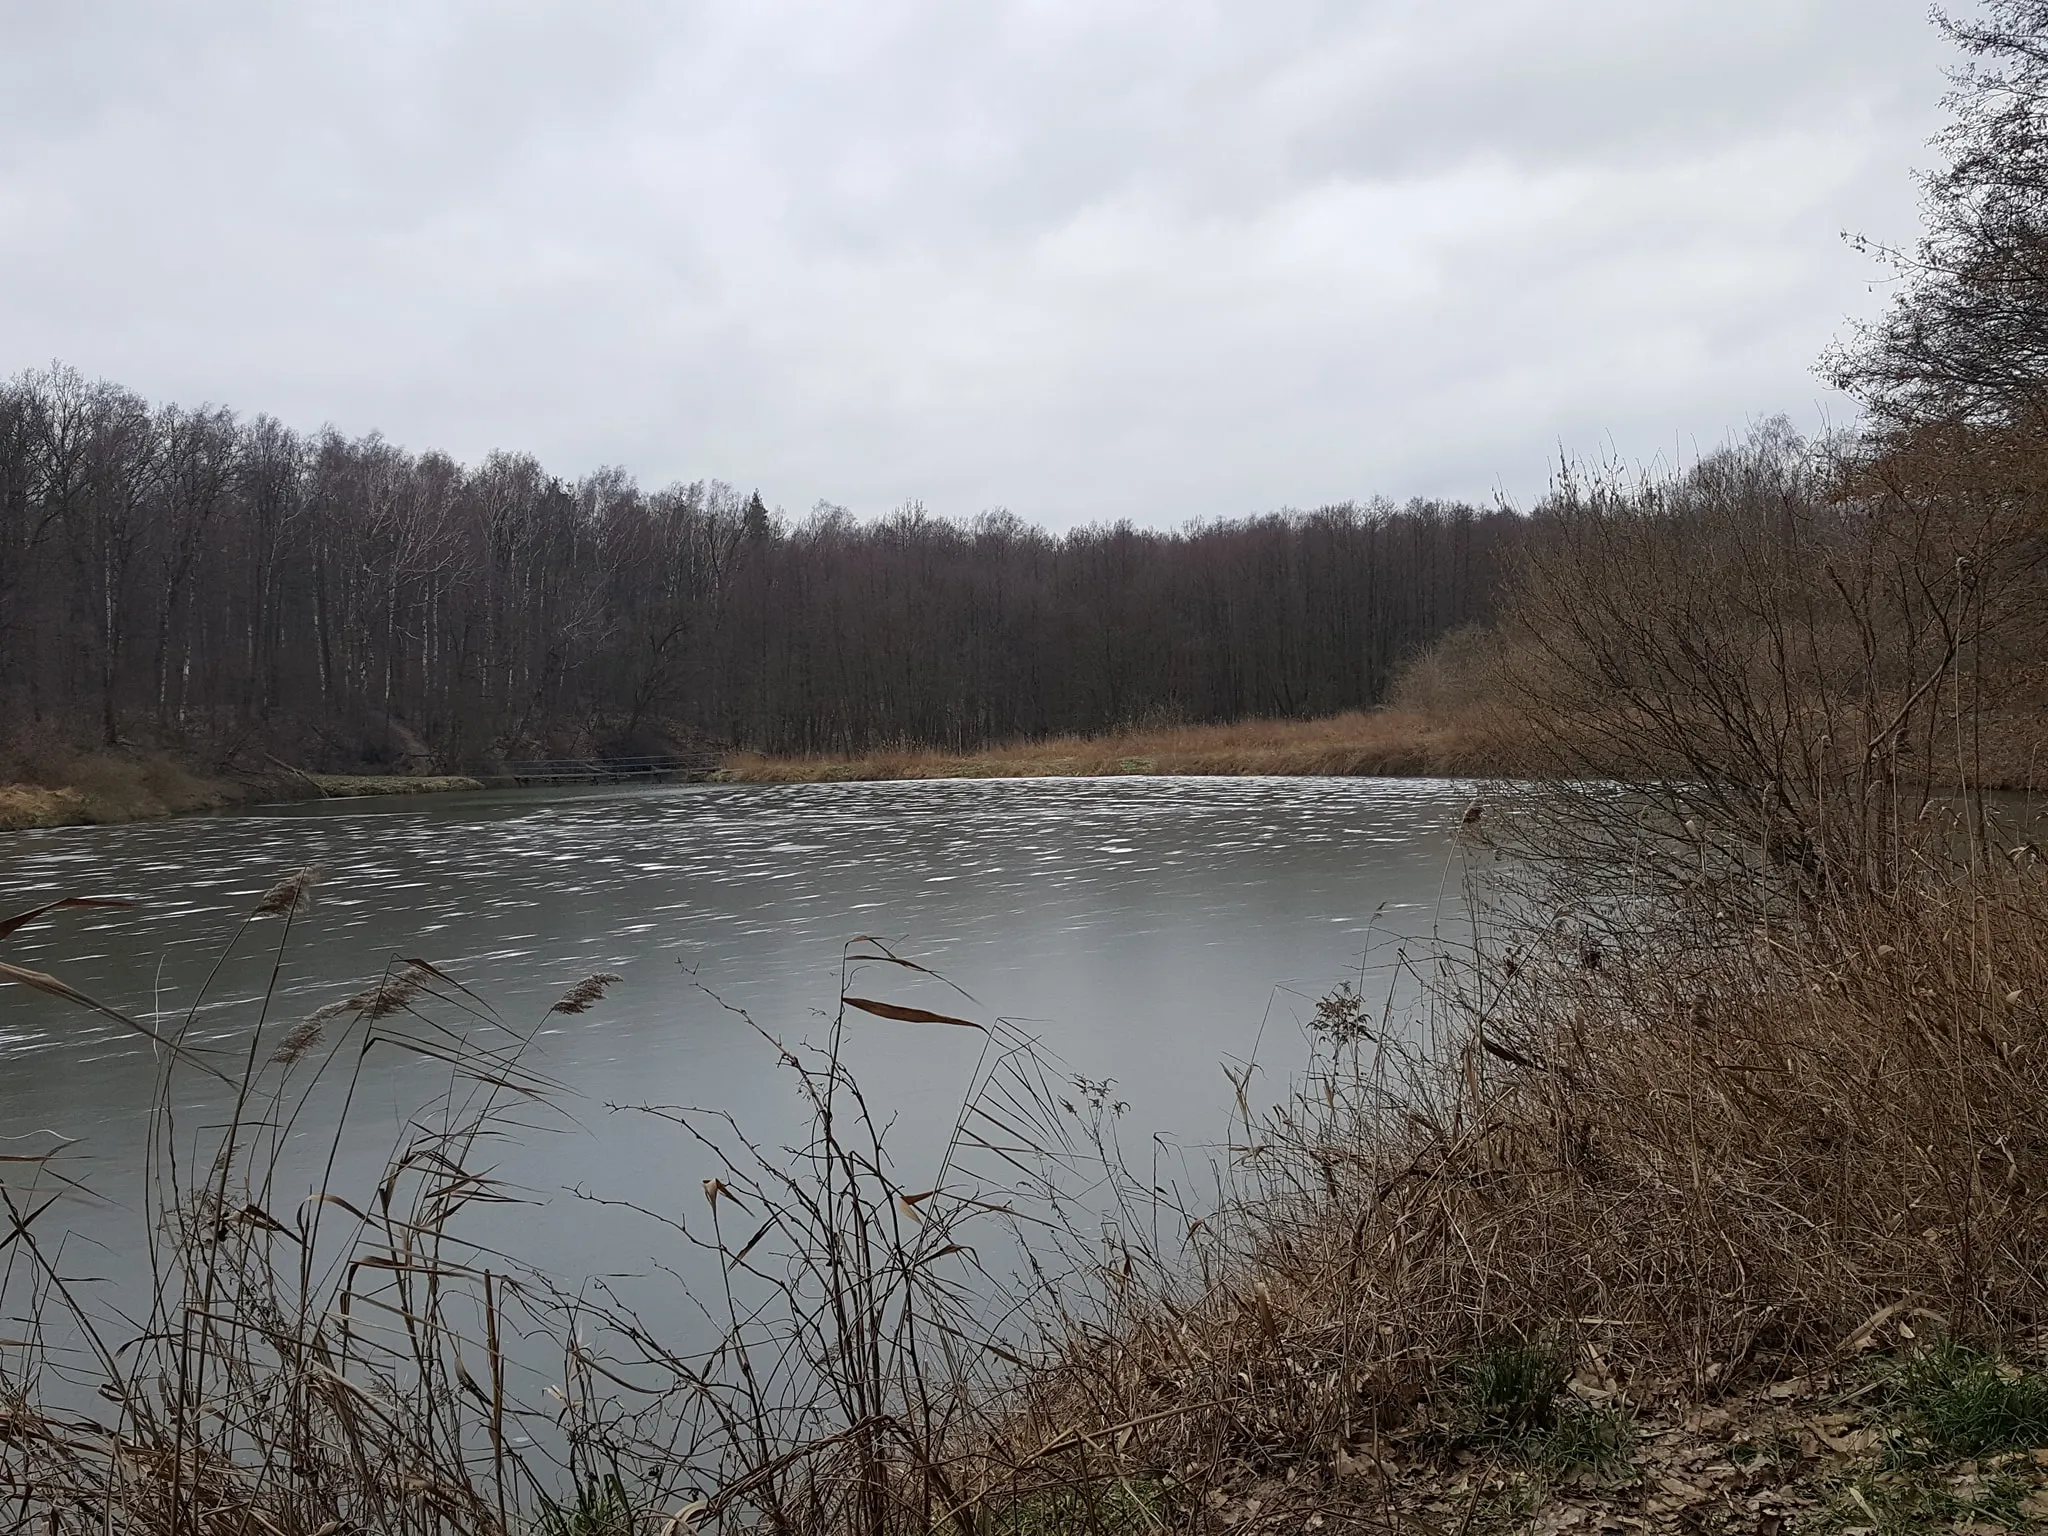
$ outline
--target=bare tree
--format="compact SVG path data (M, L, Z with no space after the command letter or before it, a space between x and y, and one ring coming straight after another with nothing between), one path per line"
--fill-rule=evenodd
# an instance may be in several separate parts
M1516 793L1515 836L1546 856L1541 868L1584 896L1593 873L1626 867L1729 908L1850 890L1893 892L1915 879L1927 811L1959 786L1967 795L1964 838L1981 818L1985 744L2012 675L2037 659L2045 547L2024 507L1905 470L1897 455L1839 457L1801 440L1780 420L1677 477L1633 485L1569 480L1537 514L1537 532L1507 607L1500 693L1514 699L1550 773Z
M0 388L0 625L11 639L0 667L0 727L41 715L109 742L142 731L228 756L261 737L265 750L350 763L422 752L449 766L564 750L583 752L706 739L775 750L856 750L891 742L970 747L994 738L1101 729L1135 721L1320 713L1378 703L1405 659L1439 633L1489 615L1500 570L1527 530L1515 515L1433 503L1346 505L1154 532L1125 523L1053 536L1003 512L955 523L912 503L876 522L827 506L797 522L717 481L646 491L616 468L568 484L528 457L498 454L473 469L372 436L300 438L273 420L213 408L152 410L131 393L58 366ZM131 636L149 648L147 667L130 666Z
M1831 355L1824 366L1835 382L1857 394L1884 420L1898 426L1933 421L2044 424L2042 386L2048 379L2048 0L1985 0L1972 20L1937 16L1939 26L1967 55L1946 99L1952 119L1935 143L1946 163L1922 178L1925 231L1912 251L1867 240L1858 242L1899 271L1905 282L1887 315Z
M158 587L156 598L155 711L160 730L171 725L170 677L174 625L184 618L189 586L211 525L222 508L237 466L239 435L230 412L205 408L189 411L169 406L158 412L154 428L160 461L159 494L155 510ZM181 702L189 673L191 649L189 633L184 638L179 665Z

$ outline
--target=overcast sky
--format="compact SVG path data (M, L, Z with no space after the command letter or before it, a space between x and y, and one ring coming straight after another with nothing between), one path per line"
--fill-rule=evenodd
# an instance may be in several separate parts
M1558 454L1680 458L1775 410L1807 426L1852 415L1811 373L1818 350L1883 299L1840 230L1908 240L1949 54L1918 0L818 0L558 0L245 0L0 0L0 373L61 359L159 398L218 402L475 459L497 447L530 451L563 475L617 462L648 483L719 476L798 513L822 497L873 514L913 497L950 516L999 505L1052 526L1124 516L1152 524L1382 494L1530 498Z

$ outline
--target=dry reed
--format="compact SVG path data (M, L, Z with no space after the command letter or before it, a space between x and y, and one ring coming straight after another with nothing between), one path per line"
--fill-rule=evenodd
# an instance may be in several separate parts
M1515 760L1511 727L1495 713L1476 706L1455 712L1427 713L1411 709L1358 711L1310 720L1257 720L1218 724L1138 728L1097 736L1067 736L997 745L964 754L912 747L847 756L775 757L742 752L727 758L717 777L726 782L790 783L947 778L1076 777L1131 775L1279 775L1290 776L1465 775L1502 772Z
M1376 1041L1340 1053L1294 1102L1249 1128L1241 1197L1202 1222L1198 1279L1136 1303L1114 1328L1035 1383L1013 1433L1046 1444L1090 1426L1137 1425L1126 1459L1150 1473L1240 1488L1275 1478L1325 1488L1354 1460L1423 1453L1446 1432L1455 1365L1502 1341L1560 1340L1644 1393L1704 1394L1829 1363L1872 1321L1914 1310L1958 1336L2000 1346L2024 1337L2047 1308L2048 1062L2039 1049L2048 989L2048 883L2026 862L1980 885L1832 913L1816 932L1761 933L1701 948L1690 966L1666 950L1609 952L1594 966L1571 934L1460 978L1450 1033L1421 1057Z
M873 943L850 949L832 1031L816 1049L759 1034L803 1092L810 1134L787 1152L759 1142L722 1112L645 1105L709 1171L698 1206L638 1212L700 1255L698 1336L664 1338L614 1294L560 1286L462 1237L463 1210L505 1198L471 1153L549 1092L514 1031L428 961L410 961L269 1041L257 1018L225 1126L195 1138L163 1098L152 1166L155 1293L141 1326L117 1336L73 1295L45 1237L61 1165L45 1157L0 1167L8 1246L0 1288L28 1330L0 1348L0 1490L17 1523L48 1531L616 1533L715 1529L887 1534L1402 1527L1404 1488L1469 1454L1471 1380L1490 1361L1547 1360L1525 1418L1539 1423L1557 1386L1642 1410L1825 1371L1907 1323L1994 1349L2023 1343L2048 1311L2048 1059L2038 1049L2048 991L2048 874L2026 848L1988 849L1968 817L1924 840L1911 881L1787 908L1773 896L1719 905L1652 884L1638 906L1505 917L1473 954L1432 959L1424 1015L1405 1024L1343 991L1317 1009L1318 1065L1278 1108L1258 1113L1246 1094L1221 1196L1186 1208L1122 1164L1108 1086L1064 1080L1031 1042L965 1001L934 1009L881 998L874 975L934 978ZM277 1150L319 1081L390 1048L439 1064L447 1080L366 1189L322 1188L295 1209L275 1204ZM840 1044L849 1009L887 1028L968 1029L984 1049L932 1188L907 1187ZM594 1005L613 978L589 976L550 1011ZM1783 872L1767 859L1722 872L1766 888ZM266 900L284 945L303 903ZM1495 832L1516 806L1503 797L1464 836Z
M137 1317L98 1309L68 1274L54 1212L77 1190L54 1153L10 1157L0 1169L0 1302L15 1325L0 1350L0 1506L10 1529L183 1533L506 1532L532 1499L532 1475L509 1454L512 1429L532 1413L507 1397L504 1336L527 1327L526 1287L458 1233L465 1208L504 1198L491 1179L465 1162L512 1102L533 1103L551 1088L522 1064L528 1036L504 1024L429 964L415 961L285 1033L267 1054L268 998L252 1019L239 1073L222 1070L187 1038L197 1005L180 1020L127 1020L162 1049L140 1241L149 1277ZM445 1072L445 1087L411 1119L379 1176L359 1191L325 1185L297 1204L279 1204L280 1156L330 1075L349 1101L365 1055L402 1050ZM304 872L274 886L251 915L276 915L280 958L309 883ZM222 1083L194 1125L184 1124L195 1069ZM289 1073L324 1037L323 1022L335 1030L318 1072ZM346 1113L326 1128L329 1175L351 1126Z
M0 1343L0 1530L307 1536L362 1531L612 1535L659 1526L673 1536L706 1525L800 1531L971 1524L955 1454L1035 1335L998 1255L1019 1255L1042 1293L1070 1272L1057 1242L1020 1243L1023 1224L1058 1232L1062 1170L1099 1185L1102 1148L1071 1141L1040 1058L1002 1023L849 995L821 1051L761 1038L796 1076L812 1112L812 1137L789 1155L752 1141L723 1113L648 1106L714 1167L703 1214L644 1212L709 1260L713 1289L695 1296L707 1328L684 1342L655 1335L621 1302L555 1283L463 1235L465 1211L511 1199L473 1155L558 1091L525 1063L530 1041L432 963L414 958L272 1037L267 998L250 1021L240 1073L225 1072L186 1040L190 1021L129 1021L164 1048L142 1240L150 1277L141 1317L107 1316L66 1278L60 1202L78 1191L56 1153L0 1158L0 1303L16 1326ZM986 1045L936 1188L907 1189L892 1171L882 1128L838 1050L848 1008L900 1027L970 1028ZM444 1087L410 1114L381 1170L355 1189L336 1180L364 1058L395 1049L445 1073ZM285 1150L296 1127L326 1138L325 1173L297 1204L280 1204ZM274 916L280 961L312 880L302 870L263 893L249 919ZM547 1015L587 1012L619 978L603 972L569 986ZM923 972L879 946L860 944L846 969ZM224 1085L189 1127L192 1070ZM100 903L73 898L0 922L0 937L65 907Z

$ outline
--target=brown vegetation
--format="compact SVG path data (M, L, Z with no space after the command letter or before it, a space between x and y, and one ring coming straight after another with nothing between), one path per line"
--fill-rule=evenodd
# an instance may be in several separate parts
M1504 772L1513 760L1512 725L1499 711L1467 710L1451 717L1396 707L1306 720L1252 720L1227 724L1142 727L1103 735L1014 742L962 755L910 748L851 757L772 757L746 753L729 756L716 777L725 782L789 783L948 778L1063 777L1134 775L1371 775L1466 776Z
M126 821L221 808L247 800L257 786L196 773L178 753L134 749L77 749L47 732L23 732L0 748L0 830Z
M88 820L76 795L71 792L18 784L0 784L0 831L79 824Z
M24 731L0 748L0 832L43 827L107 824L224 809L248 803L319 797L347 798L481 789L480 779L452 775L315 775L274 763L264 772L206 773L184 752L129 747L79 749L49 731Z
M2048 866L1989 786L2032 780L2048 535L2038 442L2048 0L1990 0L1957 37L1991 68L1962 78L1956 168L1930 183L1937 226L1892 324L1841 365L1886 413L1880 436L1821 453L1774 427L1666 482L1568 481L1545 507L1497 631L1464 631L1410 672L1401 713L1046 741L962 759L878 754L861 773L1362 771L1515 761L1546 771L1481 795L1463 829L1492 885L1470 950L1403 960L1427 1000L1406 1018L1345 987L1317 1007L1318 1063L1275 1109L1241 1109L1213 1194L1184 1206L1154 1162L1125 1167L1111 1085L1058 1078L1022 1037L867 940L851 949L828 1041L815 1050L760 1033L801 1090L811 1134L789 1150L753 1141L723 1112L649 1106L706 1172L698 1199L636 1211L708 1265L707 1342L662 1340L599 1288L564 1292L459 1236L464 1208L503 1195L475 1154L547 1094L515 1030L426 960L411 960L293 1025L256 1016L238 1064L18 966L0 976L123 1019L164 1051L144 1237L156 1259L147 1315L113 1329L80 1308L44 1238L67 1172L52 1150L1 1157L0 1506L22 1530L324 1536L364 1531L605 1536L721 1529L791 1536L1050 1536L1057 1533L1652 1530L1885 1535L2048 1529ZM905 1189L838 1045L848 1009L895 1027L977 1030L988 1047L935 1188ZM449 1090L415 1116L376 1183L278 1208L273 1161L324 1074L346 1083L372 1047L445 1065ZM736 777L849 777L847 759L735 765ZM557 1350L560 1386L522 1392L517 1350ZM233 1108L188 1126L187 1074L228 1089ZM288 932L310 886L290 879L256 906ZM593 1007L610 977L570 985L556 1010ZM892 1002L874 977L925 990Z
M189 1041L200 998L181 1019L136 1019L40 973L0 965L0 977L101 1011L156 1044L164 1074L142 1186L145 1212L134 1235L153 1279L137 1317L98 1312L76 1287L49 1212L79 1191L50 1136L17 1138L0 1162L0 1211L6 1222L0 1289L15 1327L0 1345L0 1506L11 1529L108 1529L167 1536L358 1531L507 1530L505 1361L497 1343L532 1311L519 1289L473 1265L481 1256L445 1232L466 1205L497 1198L489 1178L463 1173L461 1164L507 1103L530 1103L548 1087L521 1063L529 1034L491 1016L429 963L400 964L360 992L287 1027L259 999L244 1051L221 1056ZM304 1121L332 1161L351 1129L347 1118L307 1116L331 1073L352 1098L354 1075L371 1049L419 1054L448 1067L447 1092L421 1107L374 1188L323 1190L295 1204L273 1188L289 1126ZM274 921L279 954L310 900L316 872L303 870L267 892L243 927ZM185 1125L186 1092L206 1078L222 1119ZM460 1040L426 1022L434 1002L461 1006L471 1026ZM62 901L0 922L0 937L71 904ZM451 1418L451 1407L475 1398L485 1406ZM489 1390L468 1373L465 1340Z
M1377 1037L1377 1021L1339 1001L1323 1022L1359 1054L1247 1129L1242 1198L1202 1219L1199 1279L1142 1293L1035 1380L1005 1446L1023 1464L1084 1433L1096 1447L1096 1469L1167 1482L1223 1515L1257 1499L1277 1529L1317 1512L1365 1520L1444 1493L1446 1459L1463 1450L1469 1490L1543 1495L1536 1457L1557 1417L1588 1410L1675 1421L1760 1383L1800 1378L1804 1397L1851 1390L1864 1352L1932 1336L2030 1356L2045 1302L2041 1255L2048 1250L2048 1066L2038 1048L2048 996L2048 883L2031 859L2009 868L1981 882L1832 911L1818 927L1729 935L1706 925L1691 944L1598 949L1569 928L1462 978L1447 1034L1418 1059ZM1556 1363L1532 1424L1486 1424L1472 1372L1529 1350ZM1622 1474L1607 1504L1628 1511L1662 1490ZM1727 1529L1757 1529L1758 1506L1716 1496ZM1767 1483L1738 1479L1741 1499L1792 1475L1766 1467ZM1865 1436L1865 1463L1904 1437Z

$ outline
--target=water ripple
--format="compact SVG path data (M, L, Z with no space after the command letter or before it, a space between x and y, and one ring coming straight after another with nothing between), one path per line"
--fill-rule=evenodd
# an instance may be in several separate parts
M287 1022L351 992L399 957L423 955L517 1019L537 1020L566 986L595 969L624 975L604 1006L546 1038L546 1070L591 1103L658 1098L787 1110L788 1086L725 1005L744 1007L768 1029L802 1035L832 1005L842 945L861 934L895 941L972 993L984 1013L1041 1021L1045 1037L1076 1070L1123 1081L1150 1125L1201 1123L1228 1100L1218 1062L1263 1052L1338 977L1358 977L1455 908L1460 857L1450 830L1470 790L1447 781L1132 778L794 786L680 786L574 792L525 791L289 806L136 826L27 832L0 839L0 913L69 894L134 896L136 910L56 914L8 941L8 959L48 970L128 1010L192 1019L198 1035L243 1038L270 983L275 920L254 925L201 997L222 948L279 873L313 863L330 871L312 910L296 926L268 1016ZM16 987L0 988L0 1124L49 1123L121 1151L154 1091L148 1044L102 1020ZM865 1029L861 1047L907 1102L956 1092L964 1045L917 1031ZM562 1180L593 1170L558 1150Z

